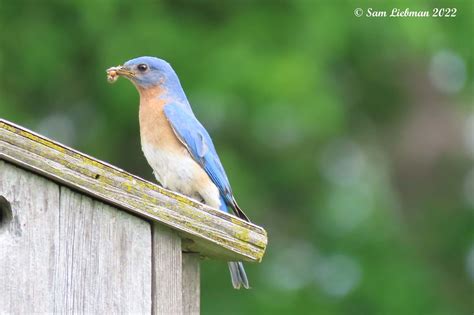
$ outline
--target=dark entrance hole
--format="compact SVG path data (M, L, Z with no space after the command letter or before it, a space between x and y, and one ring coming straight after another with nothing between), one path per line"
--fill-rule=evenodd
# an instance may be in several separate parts
M6 227L10 222L12 218L12 212L10 202L4 197L0 195L0 231Z

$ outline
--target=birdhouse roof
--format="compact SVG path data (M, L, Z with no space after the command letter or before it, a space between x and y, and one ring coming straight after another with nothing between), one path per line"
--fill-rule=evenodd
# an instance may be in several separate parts
M79 191L125 211L139 216L149 221L163 224L177 231L182 236L183 250L197 252L203 256L226 260L238 260L254 262L261 262L267 242L266 232L263 228L216 209L204 205L175 192L170 191L118 168L35 133L8 121L0 119L0 159L24 168Z

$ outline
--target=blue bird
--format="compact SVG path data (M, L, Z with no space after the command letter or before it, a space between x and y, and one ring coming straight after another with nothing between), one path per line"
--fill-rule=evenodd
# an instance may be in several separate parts
M154 57L139 57L126 62L123 66L113 67L107 70L109 81L114 81L120 76L127 78L134 84L140 95L139 119L140 125L141 147L148 162L152 168L156 178L164 187L181 193L215 208L228 212L230 208L236 216L248 221L247 217L239 207L233 195L230 184L210 136L204 127L195 116L184 92L177 75L168 62ZM237 289L241 287L249 288L249 283L242 262L228 262L233 287Z

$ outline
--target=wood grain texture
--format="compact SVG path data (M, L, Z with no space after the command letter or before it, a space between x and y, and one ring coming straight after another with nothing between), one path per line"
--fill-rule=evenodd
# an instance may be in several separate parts
M181 239L176 232L162 225L155 223L153 227L153 279L152 283L153 301L153 314L160 315L174 314L178 315L183 313L182 288L182 262Z
M183 253L182 280L183 309L183 313L187 315L194 315L200 313L200 259L199 255L195 254L187 253Z
M202 255L225 260L240 260L252 262L260 262L264 254L267 242L267 237L264 229L221 211L206 206L181 195L164 189L156 185L139 178L110 165L73 150L11 123L0 119L0 159L4 159L43 175L135 214L145 217L152 221L164 224L179 232L181 236L186 239L183 243L186 250L198 252Z
M50 293L53 286L54 268L56 259L55 252L58 245L56 241L59 237L58 228L59 187L55 184L4 162L0 160L0 193L10 204L13 215L8 227L3 227L0 236L0 313L17 314L40 313L54 310L54 298ZM50 240L54 240L49 246L45 246Z
M8 226L0 231L0 313L19 314L44 313L87 313L92 314L139 313L143 314L151 312L151 236L150 223L61 186L44 178L0 160L0 195L4 196L11 204L13 217Z

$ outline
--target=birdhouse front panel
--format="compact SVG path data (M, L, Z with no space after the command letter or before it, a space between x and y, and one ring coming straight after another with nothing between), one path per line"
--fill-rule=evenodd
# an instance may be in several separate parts
M152 237L150 223L57 183L4 161L0 161L0 194L3 198L2 207L3 216L0 225L0 313L18 314L41 313L138 313L142 314L151 313L152 301L151 286L152 270L151 265Z

